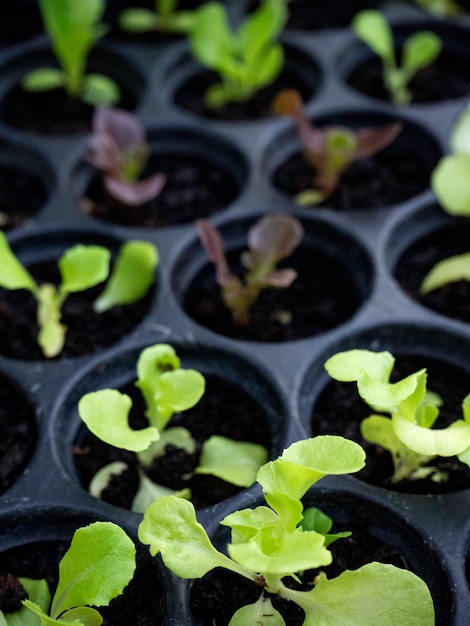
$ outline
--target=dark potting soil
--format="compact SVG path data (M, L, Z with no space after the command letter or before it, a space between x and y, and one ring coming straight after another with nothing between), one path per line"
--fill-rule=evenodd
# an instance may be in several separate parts
M220 295L220 288L215 282L215 271L212 265L207 265L195 279L185 294L184 307L186 311L196 322L222 335L243 340L269 342L283 342L317 335L337 326L351 317L361 302L352 277L344 263L337 258L322 251L302 246L288 259L280 263L278 267L290 267L297 270L298 275L290 287L283 289L269 288L262 290L257 300L250 309L250 322L245 326L235 324ZM238 261L241 251L227 254L232 273L242 276Z
M358 396L356 383L343 383L331 380L320 394L313 408L311 425L312 429L312 436L323 434L333 434L340 435L357 442L366 450L367 463L364 469L354 475L371 484L405 493L426 494L448 493L468 488L470 484L470 468L455 457L435 459L428 464L444 472L448 472L448 481L437 483L429 478L417 480L408 480L395 484L390 483L390 478L393 473L393 466L390 453L380 447L365 441L360 434L360 421L375 412ZM435 424L435 428L444 428L457 419L462 419L462 401L470 391L470 376L456 366L439 360L417 356L395 356L397 360L390 380L397 381L425 367L428 373L427 388L439 394L444 401Z
M205 218L225 208L234 200L238 193L238 185L232 174L222 165L209 160L201 156L181 153L182 154L163 154L153 155L143 173L143 179L151 173L160 172L166 176L166 182L158 197L142 205L134 207L125 206L109 195L104 188L101 175L96 175L92 180L81 203L83 209L101 220L126 226L149 227L160 227L191 222L198 218Z
M166 446L165 455L157 460L147 473L154 482L178 490L189 487L192 494L191 500L196 507L208 506L228 498L238 492L239 488L213 476L196 475L188 479L184 475L192 473L197 466L203 442L215 434L239 441L248 441L263 445L270 451L270 430L264 410L255 400L242 389L215 375L206 375L206 390L198 404L190 410L173 416L168 427L179 426L187 428L196 440L196 450L193 455L171 445ZM89 433L82 432L75 445L74 458L81 483L87 488L91 479L101 467L115 461L123 461L129 465L129 470L112 480L110 485L103 492L102 499L117 506L130 508L138 487L137 463L135 454L105 444ZM133 428L141 428L148 425L144 416L145 404L135 385L131 383L121 390L134 400L128 421Z
M8 230L16 227L29 218L33 217L40 209L47 199L47 193L44 185L38 177L26 171L8 165L2 164L0 167L0 227L4 230Z
M23 472L34 450L37 434L34 410L14 386L1 376L0 381L0 494L7 490Z
M75 357L95 353L121 340L140 323L148 311L153 297L154 287L150 289L148 294L138 302L115 307L101 314L95 313L92 307L93 302L103 289L104 284L84 291L70 294L66 299L62 309L62 322L67 328L64 348L56 358ZM0 354L21 360L41 360L45 358L37 343L38 327L36 320L37 310L36 299L26 290L11 291L1 288L0 293ZM59 281L57 263L43 263L27 268L39 284L47 282L57 285Z
M98 609L103 618L103 626L155 626L162 623L165 609L163 595L160 591L160 575L150 559L144 559L138 553L137 558L137 566L134 576L121 595L111 601L108 607L102 607ZM31 543L3 552L0 559L0 610L2 610L2 594L8 594L8 587L12 581L4 578L6 574L36 579L45 578L49 585L52 595L57 585L58 563L68 548L68 543L48 541L44 542Z
M342 175L339 186L331 196L317 206L326 206L340 210L363 209L389 207L414 197L429 187L430 168L428 155L419 153L416 139L412 140L400 134L393 144L374 156L351 163ZM274 186L292 198L301 192L313 188L314 171L304 158L302 152L297 152L288 159L274 172L272 180Z
M463 280L448 284L425 295L420 294L420 287L426 275L437 262L452 256L470 252L470 222L464 218L453 218L452 224L419 240L408 248L396 263L394 273L397 280L408 295L426 307L440 314L465 322L470 322L470 282Z
M199 72L182 84L175 92L174 101L176 105L196 115L216 120L231 121L242 121L258 119L271 116L271 103L278 92L286 88L297 89L305 102L312 97L311 89L302 81L301 77L285 68L271 84L258 90L250 100L243 102L232 102L219 109L212 109L205 106L203 99L207 89L219 79L213 72L205 71Z
M470 95L470 71L467 59L461 58L442 52L440 56L429 66L419 71L409 83L409 88L412 94L412 104L438 102ZM378 58L373 57L357 66L347 78L347 83L355 89L368 96L381 100L390 101L390 96L383 83L382 74L382 63Z

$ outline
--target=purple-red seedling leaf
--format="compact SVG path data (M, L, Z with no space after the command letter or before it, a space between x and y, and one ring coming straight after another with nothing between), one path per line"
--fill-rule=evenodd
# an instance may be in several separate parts
M166 178L164 174L156 173L146 179L132 183L127 182L111 176L105 176L105 186L107 190L111 195L124 204L130 206L139 206L151 200L159 195L166 182Z
M404 126L399 122L375 128L365 128L359 129L356 133L356 148L354 154L354 160L364 159L369 158L390 145L401 131Z
M273 272L266 277L265 282L273 287L282 288L286 288L290 286L297 277L297 271L293 269L289 268L280 269Z
M221 235L217 228L205 219L196 219L195 224L202 245L210 261L214 264L216 271L216 277L217 283L221 286L226 285L232 277L226 258L224 243Z
M146 134L142 125L135 115L126 111L121 109L103 108L99 108L95 110L92 123L92 130L93 134L103 134L111 136L114 140L118 148L123 151L133 146L144 144L146 141Z
M291 255L302 239L304 232L303 228L299 221L292 216L281 214L265 216L254 225L248 232L248 245L250 249L249 255L244 255L248 264L247 267L253 268L253 264L259 261L274 263Z

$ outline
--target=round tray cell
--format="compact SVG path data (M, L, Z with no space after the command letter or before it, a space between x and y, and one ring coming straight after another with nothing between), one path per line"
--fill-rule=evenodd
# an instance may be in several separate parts
M405 39L416 32L424 30L435 32L442 39L443 47L440 55L432 64L418 72L410 82L409 87L412 93L412 104L432 103L466 97L470 95L470 53L468 47L468 34L466 30L455 25L432 21L421 21L401 24L393 29L398 57ZM355 90L367 96L375 99L389 101L390 97L383 84L381 60L361 42L358 41L341 55L340 72L347 84Z
M398 225L390 238L387 251L390 270L401 287L408 295L423 306L441 315L467 323L470 322L470 283L464 280L453 282L425 294L421 293L421 286L426 276L437 263L452 256L464 254L470 252L470 220L464 218L450 217L437 206L428 206Z
M208 259L199 242L195 242L184 251L176 265L172 277L173 289L186 313L198 323L221 335L237 339L258 342L284 342L317 335L334 328L350 319L369 296L373 280L373 271L370 258L360 244L350 236L319 220L300 220L305 231L301 243L291 256L279 263L278 268L293 268L297 273L297 277L289 287L278 289L266 288L261 291L255 303L250 307L248 324L236 324L222 300L213 265ZM243 276L245 271L241 264L241 254L247 247L247 232L256 221L252 218L224 223L220 229L225 246L227 259L231 272L237 276Z
M0 519L1 538L0 547L0 595L4 582L3 577L8 574L15 576L37 579L46 578L53 594L58 581L58 564L68 548L74 532L79 528L86 526L97 520L97 515L77 512L52 507L36 511L27 511L28 517L18 506L14 514ZM134 576L121 595L111 601L110 605L99 609L103 619L103 626L123 626L131 623L137 626L158 625L163 623L166 606L162 572L154 560L150 558L148 550L137 543L136 566Z
M11 487L25 469L34 451L37 439L37 429L34 409L25 398L24 394L6 377L0 375L0 493L4 492Z
M23 145L2 141L0 145L0 228L7 230L14 228L31 219L40 211L47 201L55 182L55 177L50 165L41 154Z
M192 502L199 508L209 506L233 496L243 489L214 476L199 474L192 475L198 465L203 442L214 434L238 441L245 441L263 445L271 456L279 455L285 445L286 431L285 413L279 394L262 372L236 355L201 346L173 345L184 369L191 368L202 373L206 382L204 394L193 408L173 415L167 427L181 426L189 430L196 443L195 451L190 453L172 445L167 445L163 456L154 461L147 473L154 482L173 490L190 489ZM139 356L146 346L124 353L120 353L90 371L68 392L55 420L55 443L59 457L69 475L86 489L97 471L111 462L119 461L128 465L127 471L112 480L101 496L103 500L123 508L131 508L139 483L138 474L139 462L134 453L113 447L100 441L88 431L78 415L78 403L85 394L100 389L116 389L130 397L132 402L129 418L130 427L141 428L149 425L145 415L146 406L141 393L135 384L137 378L136 367Z
M396 359L390 381L395 382L424 368L427 370L427 389L440 395L443 402L434 427L443 429L457 420L463 419L462 402L470 390L470 371L467 358L469 343L461 337L444 332L441 328L406 326L384 326L371 328L349 337L332 347L313 364L305 379L300 392L300 414L309 422L312 435L327 434L337 434L356 441L367 451L367 462L365 468L356 475L358 479L394 491L418 494L437 494L457 491L470 488L470 468L455 457L444 457L431 460L427 465L438 468L440 472L447 474L447 481L437 482L429 477L392 483L393 466L390 453L378 446L368 443L361 435L360 424L363 419L376 412L363 401L358 394L356 383L335 382L325 371L324 365L328 358L337 353L353 349L366 349L376 352L389 351Z
M355 570L371 562L390 564L411 571L424 580L429 588L434 602L436 615L436 626L447 626L455 612L453 599L447 575L429 537L425 536L401 519L391 510L365 498L338 491L332 492L316 488L309 491L304 500L304 507L317 507L333 520L332 532L347 531L353 532L350 537L340 539L330 545L334 563L323 569L328 579L334 579L346 570ZM226 626L234 612L244 604L251 604L258 600L262 589L251 581L227 570L219 568L208 573L202 578L191 581L189 593L189 605L196 624L200 626ZM288 626L301 626L305 617L304 612L295 604L272 595L273 606L282 614ZM218 549L226 552L226 545L230 540L230 530L221 526L215 533L213 540ZM310 588L314 577L320 571L310 570L301 573L301 579L304 583L303 590ZM246 506L253 507L250 501Z
M3 69L2 90L4 94L0 102L0 118L9 125L24 131L47 135L63 135L89 131L94 108L78 99L69 98L61 89L44 92L29 93L24 91L21 85L22 78L28 71L42 67L56 67L57 63L49 50L43 46L31 45L9 60L8 67ZM90 53L87 73L102 73L116 81L121 90L122 96L121 100L116 106L131 110L135 109L141 99L145 86L145 80L138 68L126 58L103 45L99 45Z
M228 207L239 195L248 178L248 165L245 158L234 145L210 133L178 128L164 128L150 132L148 139L152 151L141 178L160 172L164 174L166 181L160 194L154 199L139 206L130 207L121 203L107 192L103 183L103 176L90 165L83 161L76 167L72 183L81 197L79 203L81 209L95 218L107 222L128 226L155 228L192 222L197 218L205 218Z
M430 175L441 154L439 147L435 139L422 127L402 118L373 111L340 112L312 120L316 127L341 126L353 130L381 127L396 123L402 123L402 129L393 142L383 150L368 158L352 162L343 173L337 189L321 203L315 206L326 206L338 210L372 209L393 206L416 196L428 189ZM273 185L287 196L294 198L303 191L314 188L315 171L306 160L295 128L290 128L280 134L267 149L264 158L264 168Z
M118 342L131 332L144 318L152 306L155 289L155 283L144 297L135 303L118 306L99 314L94 311L93 302L101 293L105 285L104 281L94 287L68 294L63 304L61 321L66 327L65 344L61 352L54 359L82 356L98 352L109 346ZM44 231L26 236L13 238L10 244L12 250L17 258L33 277L37 284L51 283L57 286L60 282L58 261L65 251L78 244L103 246L111 251L111 267L123 242L103 234L90 231L68 231L59 229ZM0 288L0 353L11 358L25 360L42 360L46 358L38 345L37 304L32 294L26 289L10 290Z
M168 68L166 72L167 80L171 80L175 87L173 97L176 106L198 116L215 120L231 122L242 122L263 119L271 116L271 103L276 94L282 89L293 88L299 91L306 102L314 97L321 87L321 70L314 58L291 44L284 44L285 58L284 68L274 82L258 91L250 100L240 103L231 103L220 109L214 110L205 106L203 99L206 89L217 81L216 75L198 66L189 55L179 59L174 66Z

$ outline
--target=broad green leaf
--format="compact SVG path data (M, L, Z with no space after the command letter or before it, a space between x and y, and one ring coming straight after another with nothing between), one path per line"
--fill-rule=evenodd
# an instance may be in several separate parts
M261 528L275 525L278 520L278 516L271 508L264 506L260 506L253 509L248 508L236 511L226 516L219 524L230 527L232 530L231 544L248 541L258 533Z
M58 264L61 276L61 293L67 293L78 292L89 288L101 282L106 279L109 273L109 267L110 251L103 247L91 245L87 246L81 244L77 244L65 252L59 260Z
M334 355L327 360L324 367L331 377L338 381L347 382L352 382L357 381L363 372L369 373L382 382L388 382L391 373L395 362L394 357L388 352L375 352L367 350L357 349L347 350Z
M235 441L218 435L213 435L203 443L198 467L194 470L196 474L208 474L213 475L232 484L242 487L250 487L256 480L256 476L259 469L268 459L267 449L256 443Z
M178 576L182 578L199 578L216 567L223 567L254 580L254 574L242 568L214 548L203 526L197 521L194 506L190 502L175 496L166 496L156 501L146 510L138 531L139 540L150 547L151 556L161 553L163 561L168 568Z
M470 253L465 253L447 258L437 263L424 278L420 288L420 293L425 295L450 283L457 282L463 280L470 281Z
M115 476L119 476L129 468L128 464L121 461L116 461L106 465L99 469L90 482L88 490L92 497L101 498L103 492L109 485L111 481Z
M148 407L154 405L154 395L157 384L163 372L177 370L180 366L180 360L175 350L171 345L159 343L149 347L143 350L138 358L137 367L137 372L138 380L135 384L141 391Z
M35 603L44 614L48 613L50 606L51 599L48 584L44 579L37 580L26 578L19 578L20 581L27 593L29 600ZM4 614L0 610L0 626L40 626L40 620L37 614L29 610L26 606L22 606L19 610L12 613Z
M22 79L22 87L27 91L34 92L38 92L52 90L64 87L64 74L61 70L54 68L38 68L40 69L33 70L27 73Z
M248 85L252 87L253 92L271 83L279 75L284 63L284 52L282 46L278 44L273 46L263 55L259 58L253 61L251 66L247 67L246 75Z
M189 499L191 498L191 492L188 488L177 491L155 483L143 472L139 470L139 488L133 500L131 510L140 513L144 513L149 506L156 500L165 496L174 495L178 497Z
M393 36L390 28L386 20L380 11L374 10L364 10L357 14L353 19L351 25L356 35L363 41L379 56L383 59L394 60L394 49Z
M196 449L196 443L189 430L183 427L171 427L163 430L160 434L160 438L152 443L146 450L137 453L140 464L144 467L150 467L155 459L165 455L165 449L168 444L175 446L182 449L189 454L193 454Z
M360 377L357 384L359 394L364 401L371 406L374 410L391 412L403 404L407 407L406 401L411 398L411 403L417 406L416 398L419 394L421 390L420 385L422 379L421 374L424 372L417 372L395 383L384 383L375 379L374 375L370 375L365 373Z
M402 56L402 66L413 73L431 64L440 54L442 47L441 39L435 34L429 31L421 31L414 34L407 39L404 44Z
M432 188L437 197L438 201L448 214L465 216L470 215L470 154L460 153L443 157L433 171L431 177L431 182Z
M219 69L222 58L231 56L233 41L233 35L228 23L225 7L218 2L207 2L200 7L195 13L195 19L192 30L190 34L190 45L192 54L205 66L211 69Z
M110 522L96 522L75 531L70 547L59 564L59 582L52 603L51 616L57 618L65 611L75 607L108 605L111 600L120 595L133 576L135 568L135 545L122 528Z
M390 565L378 563L370 563L354 571L346 571L332 581L321 575L316 586L309 592L302 592L284 589L282 595L292 600L301 606L306 614L304 626L383 626L433 626L435 622L433 603L429 590L422 580L410 572Z
M327 547L339 539L349 537L352 533L348 531L343 531L335 533L329 533L333 522L331 518L316 507L311 507L303 511L303 518L300 525L303 531L310 531L312 530L320 534L324 537L325 547Z
M86 103L96 108L103 107L109 107L118 103L121 98L121 92L117 83L111 78L105 75L96 73L89 73L83 79L83 84L80 91L80 98Z
M195 370L189 369L179 369L175 371L163 372L157 383L154 395L158 415L156 424L159 429L163 430L170 417L176 412L184 411L196 405L204 393L205 387L205 380L202 374Z
M84 626L101 626L103 619L97 610L90 607L82 607L72 608L63 614L58 621L58 624L64 625L65 624Z
M420 454L447 457L459 454L466 450L470 445L470 424L462 420L457 420L446 428L440 429L430 429L419 426L405 419L400 414L393 414L393 425L394 431L398 438L410 449Z
M238 32L239 45L245 61L249 65L261 56L266 54L269 49L270 44L275 40L282 30L287 18L287 10L284 2L268 0L261 3L258 9L244 20Z
M458 118L452 129L450 143L453 152L470 155L470 106L469 104L465 110Z
M253 604L246 605L237 610L229 622L229 626L245 626L249 625L264 626L285 626L285 622L281 615L272 605L270 598L261 593L260 598Z
M119 24L122 29L134 33L141 33L155 30L157 26L157 17L155 12L144 8L136 8L138 7L124 10L119 16Z
M11 290L22 289L26 289L34 293L37 288L37 284L29 273L18 260L10 248L6 235L0 230L0 286Z
M127 241L121 248L109 278L103 291L93 304L95 311L101 313L110 309L115 306L135 302L143 298L154 281L155 275L155 269L158 263L158 252L155 246L149 242L137 241Z
M378 415L372 415L361 421L360 429L362 437L367 441L380 446L386 450L401 455L406 454L406 447L397 436L394 431L391 418Z
M157 429L151 426L136 431L129 426L128 417L132 402L129 396L113 389L104 389L95 392L91 392L82 397L78 404L78 411L81 418L91 432L105 442L116 447L136 452L144 450L154 441L158 439L159 433Z

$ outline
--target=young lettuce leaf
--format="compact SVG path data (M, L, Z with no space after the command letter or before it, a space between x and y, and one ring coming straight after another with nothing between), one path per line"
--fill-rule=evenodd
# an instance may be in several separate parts
M119 17L119 24L122 29L137 34L153 31L159 31L171 33L185 34L190 32L193 26L194 20L194 11L184 10L177 10L178 0L155 0L155 10L152 10L138 7L128 9L122 12Z

